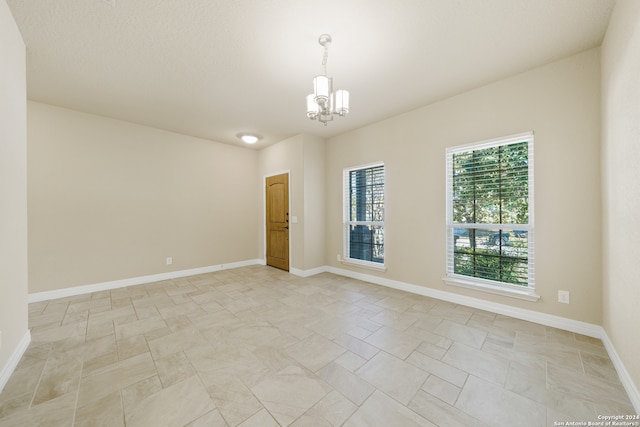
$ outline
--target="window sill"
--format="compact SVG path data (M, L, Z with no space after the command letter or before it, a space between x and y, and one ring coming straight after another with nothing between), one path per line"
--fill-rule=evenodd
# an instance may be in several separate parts
M344 257L341 261L342 264L347 265L364 268L372 270L386 272L386 268L384 264L375 263L371 262L364 261L352 259L344 259Z
M509 297L533 302L537 302L540 298L540 296L536 294L534 290L526 289L522 290L505 288L487 283L472 281L474 280L467 280L451 277L446 277L442 279L446 285L461 287L468 289L471 289L477 291L495 294Z

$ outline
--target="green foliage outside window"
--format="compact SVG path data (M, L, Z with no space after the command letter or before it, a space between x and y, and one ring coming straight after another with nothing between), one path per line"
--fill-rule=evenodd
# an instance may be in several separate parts
M528 230L521 226L529 224L529 197L528 142L520 142L512 144L462 152L453 154L453 188L452 209L453 223L461 225L454 229L454 273L512 284L528 286Z

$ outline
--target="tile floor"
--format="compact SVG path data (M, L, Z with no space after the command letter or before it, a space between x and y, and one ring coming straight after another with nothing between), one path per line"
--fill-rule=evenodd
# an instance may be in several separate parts
M32 343L0 397L0 426L259 426L548 426L556 422L597 420L597 416L635 413L600 340L326 273L305 279L269 267L254 266L31 304L29 308Z

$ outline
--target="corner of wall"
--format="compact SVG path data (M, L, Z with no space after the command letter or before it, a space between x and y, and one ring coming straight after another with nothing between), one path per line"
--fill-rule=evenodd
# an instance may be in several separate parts
M27 145L26 132L26 59L25 46L6 1L0 1L0 73L3 77L0 81L0 113L3 117L0 125L0 202L3 211L0 217L0 296L0 330L2 334L2 341L0 349L0 390L3 388L28 344L28 328L28 312L27 303L28 281L27 246L27 178L26 149Z
M640 380L640 343L637 339L637 326L640 322L640 295L638 291L637 260L640 256L640 237L633 230L640 226L640 220L637 216L640 206L640 170L636 167L640 160L638 116L640 118L640 88L637 77L640 73L640 2L633 0L617 0L601 49L601 176L602 198L603 272L603 325L620 365L624 365L628 379L624 386L635 390L635 408L640 414L640 396L637 391Z

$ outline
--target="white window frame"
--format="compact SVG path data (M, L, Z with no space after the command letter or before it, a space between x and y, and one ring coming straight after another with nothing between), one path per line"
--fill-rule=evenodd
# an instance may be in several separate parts
M383 161L373 163L344 168L343 171L343 256L341 262L343 263L376 270L386 271L386 236L385 221L350 221L350 215L351 203L349 191L350 173L353 171L383 166L384 192L384 198L386 203L386 169ZM383 228L383 235L385 250L384 260L382 263L352 258L350 252L350 227L356 225L375 226L379 226ZM386 205L383 209L383 217L386 217Z
M534 206L534 135L532 131L524 133L452 147L446 148L446 275L443 281L449 285L464 287L491 293L509 296L531 301L538 301L540 297L535 292L535 247ZM453 222L453 154L508 145L527 141L528 145L528 216L529 222L525 224L501 224L459 223ZM454 250L455 240L453 232L454 228L459 228L523 230L528 230L528 249L527 253L528 271L528 285L524 286L458 274L454 273Z

